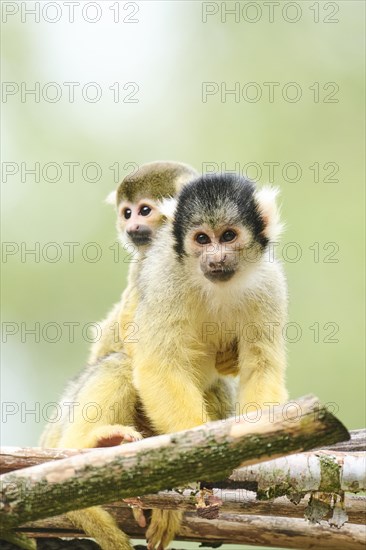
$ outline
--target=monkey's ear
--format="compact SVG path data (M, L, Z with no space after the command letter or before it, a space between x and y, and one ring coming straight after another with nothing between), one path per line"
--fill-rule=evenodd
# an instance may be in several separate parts
M111 205L116 206L117 193L116 190L114 190L109 193L105 199L105 201L106 203Z
M281 223L279 209L276 202L276 198L279 193L279 189L269 186L265 186L255 192L255 199L257 203L259 211L264 221L265 225L264 234L271 241L275 240L280 236L285 226Z
M171 198L165 198L158 202L158 208L161 213L167 220L172 221L174 218L176 208L177 204L177 200L175 198L169 197Z

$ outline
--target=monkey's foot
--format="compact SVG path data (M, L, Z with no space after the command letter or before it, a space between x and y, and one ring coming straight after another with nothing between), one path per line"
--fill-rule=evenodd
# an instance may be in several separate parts
M148 550L164 550L178 532L180 528L182 517L182 511L161 510L153 509L152 514L151 523L146 533L147 545Z
M134 518L137 523L141 528L145 528L147 524L143 509L141 507L140 497L134 497L130 498L127 498L122 500L126 503L131 507L133 514Z
M96 428L93 433L93 437L95 441L93 447L108 447L120 445L126 443L137 441L142 439L142 435L138 432L131 426L115 425L107 425Z
M132 508L133 515L136 522L141 528L145 528L147 524L145 516L143 510L139 508L134 508L136 507Z

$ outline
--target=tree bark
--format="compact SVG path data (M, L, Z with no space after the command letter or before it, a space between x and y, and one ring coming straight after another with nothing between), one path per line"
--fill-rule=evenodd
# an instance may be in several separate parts
M362 429L354 430L350 431L351 438L347 441L337 443L333 445L322 447L324 449L335 451L345 452L366 451L366 429L364 428Z
M213 496L220 500L220 512L295 517L303 517L310 509L314 502L309 503L309 498L304 498L307 492L328 493L329 498L321 495L315 496L315 503L321 500L323 504L323 512L330 513L337 505L335 494L342 496L345 491L354 492L366 489L366 452L350 453L350 454L322 450L318 451L296 454L247 467L234 470L229 479L219 482L201 482L202 486L213 489ZM158 508L191 511L196 509L195 493L199 494L197 485L196 490L188 489L183 492L160 492L154 495L144 495L111 505L112 512L121 507L126 507L129 503L144 509ZM18 465L17 461L20 453L22 466L27 462L26 456L30 456L31 462L38 461L67 455L75 457L76 451L55 451L36 449L21 450L13 454L9 448L6 455L8 467ZM366 523L366 497L348 494L344 501L344 508L350 523ZM287 498L278 498L283 494Z
M303 519L294 518L252 515L223 514L216 520L208 520L188 512L184 518L181 530L176 539L194 542L240 544L259 546L301 549L363 550L366 533L366 529L364 525L345 524L341 529L337 529L322 521L318 524L311 523ZM128 510L120 509L119 524L128 535L133 538L144 538L143 530L137 526ZM58 527L55 536L86 536L76 533L74 527L67 531L62 528L66 526L65 521L57 522L58 518L52 520L43 520L37 525L49 523L50 527L42 536L50 537L50 529ZM21 530L34 538L42 535L41 530L30 526Z
M178 486L203 477L215 480L224 478L237 466L250 464L302 450L307 450L323 444L330 444L349 439L349 434L343 425L312 396L307 396L289 404L277 407L271 411L263 411L261 418L256 422L234 418L208 424L182 432L150 438L123 446L94 450L56 461L2 475L2 507L1 514L4 529L9 530L26 522L97 504L104 504L123 498L154 492L174 486Z
M281 497L268 501L257 500L255 493L243 489L231 490L215 489L212 493L213 501L220 500L219 514L234 514L253 515L295 518L303 518L309 504L310 496L306 495L296 504L285 497ZM185 512L197 512L197 499L191 494L191 490L185 490L182 494L175 491L165 491L152 495L147 495L113 503L103 507L114 516L124 530L131 529L135 522L128 512L129 506L132 504L144 510L149 510L153 508L172 510L181 510ZM59 530L66 532L72 530L74 536L77 532L65 514L24 524L20 530L30 532L34 530L48 536L57 534ZM347 513L349 523L360 524L366 524L366 497L349 494L345 494L344 507Z
M15 470L40 464L48 461L71 457L81 453L88 453L91 449L45 449L38 447L28 447L0 446L0 474ZM366 429L350 430L350 440L327 446L320 447L314 450L327 450L348 453L366 451Z
M323 450L313 452L303 453L281 458L244 468L235 469L228 480L241 485L239 487L257 491L257 497L262 499L285 495L290 497L294 494L299 494L310 491L318 491L332 493L340 493L344 491L355 492L366 490L366 452L358 452L350 454Z

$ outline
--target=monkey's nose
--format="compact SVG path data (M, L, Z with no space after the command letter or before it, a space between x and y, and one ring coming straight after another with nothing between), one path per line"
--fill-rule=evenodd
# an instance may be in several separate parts
M140 227L139 224L134 224L130 226L127 230L127 234L135 233L139 231Z
M226 261L227 257L225 254L223 257L218 260L213 260L209 261L209 267L214 270L217 269L222 269Z

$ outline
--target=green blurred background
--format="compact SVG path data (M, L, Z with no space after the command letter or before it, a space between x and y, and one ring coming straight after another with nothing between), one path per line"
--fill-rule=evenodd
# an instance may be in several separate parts
M16 8L3 1L2 74L6 92L20 92L3 96L2 111L3 119L2 236L5 245L2 270L2 315L3 341L1 370L3 410L2 445L36 445L48 413L47 403L57 401L67 379L79 371L85 362L89 345L82 328L102 318L125 286L128 264L123 253L115 263L114 211L102 202L107 194L136 164L164 158L188 162L198 169L240 169L263 184L273 180L281 189L282 213L288 227L277 255L284 260L289 284L291 321L289 351L288 384L292 398L313 391L351 428L364 427L364 200L364 57L363 52L364 2L281 2L271 15L268 3L146 2L126 4L107 2L99 3L101 14L91 8L82 15L83 2L75 9L74 22L61 1L61 13L50 7L38 20L24 10L34 8L34 2L9 3ZM103 256L95 264L82 256L81 249L91 242L98 243ZM85 101L80 90L93 95L89 82L96 82L103 95L98 102ZM21 96L21 90L35 88L37 81L45 97ZM75 82L75 102L69 102L67 82ZM79 243L71 263L66 243ZM26 331L38 324L40 328L40 341ZM203 101L202 89L206 82L214 93ZM24 170L33 168L39 162L40 180ZM40 258L20 252L39 246ZM57 242L61 259L52 263L56 249L46 245ZM242 92L240 96L220 94L225 88ZM76 322L74 341L70 341L68 327ZM73 180L66 163L77 163ZM269 99L269 82L275 83L273 101ZM56 90L62 91L60 101L51 102ZM235 15L225 14L225 7L238 10ZM121 101L114 102L118 82ZM92 259L95 248L83 249ZM268 163L276 163L273 178ZM87 163L97 163L98 173ZM301 90L301 99L290 101ZM45 87L53 81L58 87Z
M50 9L39 21L24 12L22 23L21 4L34 9L34 2L19 3L17 12L2 24L3 79L8 91L56 82L63 94L55 103L28 94L22 102L20 92L3 96L2 238L12 255L2 256L2 397L7 415L3 418L2 443L7 445L36 445L43 426L42 409L46 403L57 401L67 379L79 371L87 358L89 344L81 333L86 324L100 320L123 291L128 265L123 254L114 262L115 211L102 202L119 180L136 164L160 159L187 161L199 170L216 168L247 170L260 184L273 181L281 190L282 213L287 227L277 255L284 259L290 293L290 321L297 324L290 329L288 384L292 398L312 392L331 407L350 429L365 426L364 393L364 2L297 2L295 8L282 1L270 21L269 7L262 3L240 2L240 19L226 15L220 3L166 1L120 4L119 22L113 22L112 2L100 3L101 19L94 23L83 20L80 8L75 8L74 23L61 3L61 19L53 24L57 12ZM90 82L97 82L103 95L97 103L84 100L81 91ZM83 258L81 248L92 241L103 251L100 260L94 263ZM23 332L40 322L40 341ZM33 249L39 243L40 257L20 255L21 248ZM70 103L65 82L80 82ZM217 83L210 86L217 93L202 98L203 82ZM69 261L66 242L76 242L74 262ZM220 95L220 90L233 89L238 82L242 95ZM23 170L40 163L40 180ZM115 102L110 86L120 83L121 101ZM75 341L70 342L66 323L75 323ZM51 262L56 250L46 243L59 243L60 261ZM77 163L73 182L65 163ZM276 82L273 101L270 101L268 82ZM96 162L101 169L98 175L91 165L83 174L83 166ZM56 88L43 89L46 98L53 98ZM268 163L276 163L274 179L269 171ZM250 100L258 90L263 94L256 103ZM90 20L98 14L91 9L87 14ZM61 335L49 323L58 323ZM59 171L46 163L59 163ZM303 95L292 103L295 92ZM119 175L109 167L118 165ZM207 16L204 23L204 12L218 12Z

